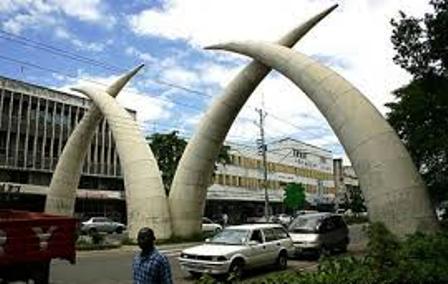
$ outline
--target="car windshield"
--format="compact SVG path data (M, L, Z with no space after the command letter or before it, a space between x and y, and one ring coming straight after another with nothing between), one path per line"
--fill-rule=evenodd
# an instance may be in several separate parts
M295 233L312 233L316 232L316 228L319 222L320 218L320 216L309 216L303 215L305 216L300 216L295 219L294 220L290 225L289 227L289 231Z
M219 244L239 245L244 244L247 240L248 235L249 231L248 230L236 229L225 229L213 237L210 241L210 243Z

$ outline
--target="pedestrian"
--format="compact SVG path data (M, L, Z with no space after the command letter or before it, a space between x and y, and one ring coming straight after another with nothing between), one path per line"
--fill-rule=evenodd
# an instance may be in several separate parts
M168 259L157 250L154 245L155 238L153 230L147 227L143 227L138 233L137 242L142 251L135 255L132 266L133 270L133 284L173 284L170 265Z
M223 213L222 218L224 228L226 225L227 227L228 221L228 215L225 213Z

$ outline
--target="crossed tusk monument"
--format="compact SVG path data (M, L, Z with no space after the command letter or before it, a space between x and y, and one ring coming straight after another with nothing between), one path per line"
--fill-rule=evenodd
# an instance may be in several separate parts
M288 33L276 43L250 42L240 42L217 45L207 48L233 51L255 59L239 73L210 107L187 145L176 171L168 198L165 193L157 163L152 152L134 120L114 99L125 85L143 66L138 67L123 75L105 90L94 88L80 87L74 89L86 95L95 102L68 139L55 170L47 197L45 212L72 216L83 161L96 127L103 116L110 123L124 175L129 237L135 239L139 229L144 226L152 227L159 239L166 239L173 235L187 237L200 232L207 188L210 184L216 159L227 134L236 117L254 90L273 68L294 82L314 103L328 121L347 153L359 178L371 221L382 221L391 232L401 237L417 231L434 232L438 227L426 188L407 151L393 129L373 105L354 87L337 73L291 48L299 40L312 28L335 9L336 4L313 17Z

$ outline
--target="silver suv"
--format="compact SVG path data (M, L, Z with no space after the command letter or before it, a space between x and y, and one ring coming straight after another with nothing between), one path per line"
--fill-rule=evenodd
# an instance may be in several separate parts
M295 255L299 255L311 253L318 257L322 254L329 254L335 250L345 252L349 243L349 230L341 215L329 213L313 213L298 216L293 220L288 229L294 244L295 250Z
M115 222L105 217L93 217L88 220L89 221L82 222L81 227L81 232L84 233L92 234L101 232L114 233L114 232L120 234L126 229L125 225L121 223Z
M194 276L198 276L203 273L214 274L232 274L237 278L241 277L243 270L270 264L276 264L279 269L285 269L287 265L287 261L288 255L293 253L294 249L291 238L289 236L287 231L280 224L246 224L248 225L229 226L202 245L186 249L181 254L179 261L182 269L189 272Z

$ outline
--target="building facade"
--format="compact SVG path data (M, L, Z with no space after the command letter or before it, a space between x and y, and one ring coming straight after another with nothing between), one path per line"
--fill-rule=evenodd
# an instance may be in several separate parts
M360 186L358 178L352 166L347 166L349 165L344 166L341 159L334 159L333 163L334 171L334 180L336 191L336 198L335 203L337 207L344 207L349 198L350 193L354 190L360 190Z
M267 157L268 179L268 192L272 213L283 212L283 199L284 189L288 183L301 183L305 189L306 199L309 205L314 206L324 203L333 203L336 192L334 182L332 152L291 138L285 138L268 145ZM231 163L227 165L218 165L214 179L214 184L208 189L207 198L206 215L212 217L224 213L228 214L235 223L245 221L246 217L263 216L265 195L262 159L256 149L235 146L230 149Z
M39 211L43 210L48 187L59 157L69 136L90 107L91 101L86 98L0 76L0 208L12 208ZM272 213L283 212L283 199L284 189L289 182L301 183L305 189L307 203L312 206L334 202L338 189L331 151L288 138L269 143L267 154L268 182L268 193ZM106 216L125 222L126 218L125 198L120 163L111 131L106 120L103 119L97 129L84 163L79 187L77 191L76 212L79 217L84 218L91 216ZM209 187L207 195L206 215L212 217L226 212L233 223L244 222L248 217L263 216L265 198L262 159L256 149L242 146L231 146L231 163L226 165L219 164L214 175L214 183ZM134 117L136 112L129 110Z
M11 208L27 209L39 211L43 210L46 193L59 157L68 138L78 123L87 112L91 103L88 99L59 91L2 77L0 77L0 208ZM110 130L107 121L103 119L97 129L84 163L77 197L76 212L91 215L110 215L121 220L125 218L122 213L124 208L123 183L119 159L115 149L114 141ZM131 112L135 117L135 112Z

